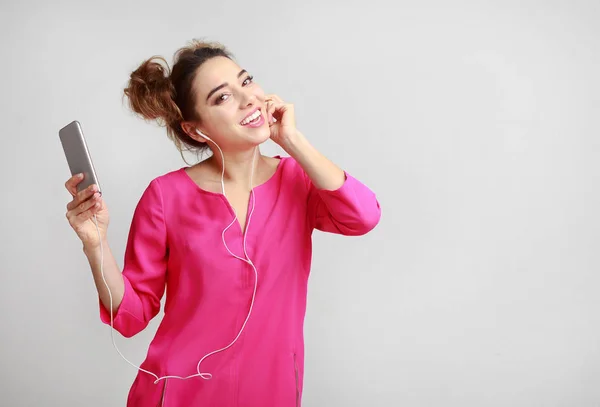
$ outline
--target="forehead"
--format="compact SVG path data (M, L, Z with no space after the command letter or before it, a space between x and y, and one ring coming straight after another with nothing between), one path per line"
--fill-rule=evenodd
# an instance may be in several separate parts
M196 91L198 96L205 98L210 91L216 87L226 82L231 83L237 81L237 76L241 69L238 64L228 58L219 56L210 59L203 63L198 69L195 76L193 85Z

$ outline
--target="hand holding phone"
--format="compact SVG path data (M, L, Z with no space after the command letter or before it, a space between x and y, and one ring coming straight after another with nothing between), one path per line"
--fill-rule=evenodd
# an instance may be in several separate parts
M59 135L72 176L64 185L73 198L67 205L67 211L66 215L69 222L86 248L97 248L100 244L100 239L105 240L109 219L108 210L101 196L102 194L93 163L79 121L74 121L59 130ZM95 215L98 225L98 231L93 221Z
M80 123L75 120L59 130L59 136L72 176L81 173L85 176L81 183L77 184L77 190L81 191L93 184L100 186L98 180L95 170Z

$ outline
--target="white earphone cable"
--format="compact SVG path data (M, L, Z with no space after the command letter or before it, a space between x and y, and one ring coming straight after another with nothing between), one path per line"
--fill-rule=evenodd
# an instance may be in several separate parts
M239 332L232 342L220 349L210 352L200 359L197 365L197 373L186 377L170 375L161 377L134 364L125 357L118 348L114 336L113 298L108 284L105 278L103 266L104 260L103 246L96 215L93 216L100 244L101 257L100 262L100 266L102 279L109 293L110 305L110 311L111 339L116 350L123 359L135 368L156 378L155 384L163 379L174 378L184 380L195 377L200 377L206 380L212 379L212 373L201 373L200 368L201 363L208 357L215 354L223 351L231 347L238 339L241 335L250 317L252 311L257 289L258 277L257 269L249 257L246 248L246 238L252 216L256 203L253 185L253 179L257 148L255 148L252 163L252 167L250 181L250 191L252 199L252 205L245 230L243 233L243 247L245 258L235 255L229 248L225 240L225 233L235 222L238 218L233 206L234 218L230 224L224 229L221 235L223 243L227 251L234 257L249 264L253 269L255 276L255 283L251 303L248 314ZM222 159L222 172L221 179L222 193L226 199L224 180L225 168L225 161L223 152L216 142L196 130L199 135L209 141L215 144L221 155Z

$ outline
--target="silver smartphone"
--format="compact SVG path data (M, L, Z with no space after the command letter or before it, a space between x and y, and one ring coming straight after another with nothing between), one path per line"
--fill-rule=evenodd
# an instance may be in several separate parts
M101 190L95 170L80 123L76 120L59 130L59 137L72 175L80 173L84 173L84 179L78 184L77 189L78 192L93 184L97 185L100 192Z

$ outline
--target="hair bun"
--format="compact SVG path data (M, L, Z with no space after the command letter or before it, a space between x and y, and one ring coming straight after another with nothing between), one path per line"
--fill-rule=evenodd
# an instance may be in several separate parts
M154 56L143 62L136 70L131 73L128 85L124 90L124 94L129 98L129 103L132 110L147 120L157 120L160 124L165 125L174 121L178 120L181 114L173 100L175 91L170 79L170 70L166 61L163 57L158 56Z

